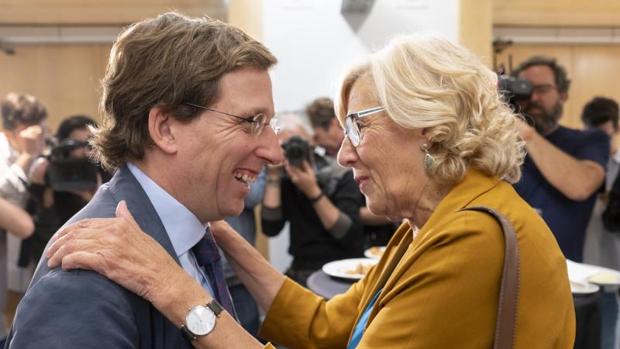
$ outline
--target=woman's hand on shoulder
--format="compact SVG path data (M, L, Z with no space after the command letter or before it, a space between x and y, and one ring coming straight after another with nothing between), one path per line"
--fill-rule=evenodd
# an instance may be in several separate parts
M186 275L183 271L158 242L142 231L128 210L125 202L121 200L116 210L116 218L102 218L86 219L66 227L59 231L53 238L52 243L46 253L49 268L61 266L63 270L76 269L84 269L93 270L153 303L157 307L168 300L171 285L179 285Z

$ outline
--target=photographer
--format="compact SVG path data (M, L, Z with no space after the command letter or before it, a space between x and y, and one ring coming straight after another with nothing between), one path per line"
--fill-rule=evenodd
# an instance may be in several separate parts
M21 208L25 208L28 197L28 179L27 175L34 161L43 151L45 135L45 122L47 118L47 111L41 102L31 95L22 95L10 92L0 103L2 118L3 130L0 134L0 197ZM18 300L30 281L32 274L32 269L18 268L17 264L19 249L22 240L32 234L31 229L28 234L10 229L6 231L0 229L0 310L13 313ZM4 335L4 321L0 318L0 336Z
M362 256L364 244L363 231L359 216L359 210L363 205L362 197L353 178L352 172L339 166L333 159L315 154L308 142L310 138L298 116L291 114L279 116L283 130L279 135L286 157L284 166L268 167L266 188L263 201L262 220L263 229L266 235L274 236L280 233L286 221L290 222L290 243L289 252L293 257L293 262L285 274L304 286L311 273L321 268L323 264L338 259Z
M520 110L535 123L533 127L520 120L519 130L522 138L525 142L528 154L523 165L521 180L515 186L518 193L532 206L537 209L554 234L565 257L578 262L582 261L585 232L593 207L597 191L604 182L605 169L609 156L609 137L600 131L583 131L567 128L559 125L564 103L567 99L570 82L564 68L553 59L544 57L533 57L522 63L513 73L514 76L528 81L533 86L530 98L519 102Z
M96 126L96 122L92 118L80 115L65 118L59 127L56 136L57 144L52 149L50 156L38 158L33 165L30 174L30 184L29 189L31 196L29 211L33 212L35 223L35 233L28 239L23 241L18 262L21 267L37 263L47 243L53 234L71 217L88 203L102 181L97 165L90 160L90 147L88 142L93 135L88 126Z

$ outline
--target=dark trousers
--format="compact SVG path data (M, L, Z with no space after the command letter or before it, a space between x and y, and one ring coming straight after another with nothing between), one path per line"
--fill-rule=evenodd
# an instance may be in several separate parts
M229 290L241 325L247 331L255 337L257 336L260 323L257 303L247 289L241 284L229 286Z

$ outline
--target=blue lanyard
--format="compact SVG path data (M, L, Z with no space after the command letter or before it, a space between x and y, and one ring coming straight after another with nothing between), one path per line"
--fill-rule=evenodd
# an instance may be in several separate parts
M361 340L369 318L371 312L377 300L380 293L381 293L382 289L379 289L368 304L358 321L353 331L350 341L347 346L347 349L355 349L358 345Z

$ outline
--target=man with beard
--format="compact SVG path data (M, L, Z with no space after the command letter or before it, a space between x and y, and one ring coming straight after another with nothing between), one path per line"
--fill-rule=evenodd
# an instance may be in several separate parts
M532 123L533 127L522 121L520 127L520 133L526 144L528 155L523 166L522 179L514 186L520 195L531 205L537 209L554 234L566 258L580 262L582 261L585 232L593 207L597 191L604 182L606 165L608 160L610 145L608 136L599 130L582 131L568 128L559 125L564 103L567 99L570 81L567 77L566 70L553 59L545 57L532 57L524 62L513 72L514 76L528 81L534 86L530 99L520 103L521 110Z

